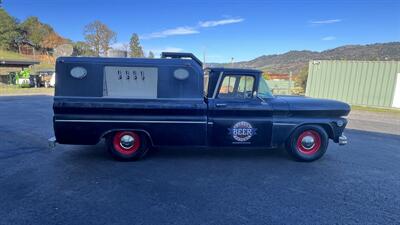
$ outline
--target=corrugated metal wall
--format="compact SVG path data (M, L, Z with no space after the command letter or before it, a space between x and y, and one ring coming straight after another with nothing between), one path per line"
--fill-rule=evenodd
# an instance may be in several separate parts
M360 105L386 107L391 107L393 100L397 73L400 73L400 61L347 61L315 60L309 62L309 71L306 92L306 96L322 98L337 99L355 105Z

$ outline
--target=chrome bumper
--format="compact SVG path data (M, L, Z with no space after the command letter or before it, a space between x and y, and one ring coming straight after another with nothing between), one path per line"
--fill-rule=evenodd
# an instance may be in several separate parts
M338 143L340 145L346 145L348 141L346 136L342 135L341 135L338 140L339 140Z
M52 137L48 139L48 144L50 148L55 148L57 142L55 137Z

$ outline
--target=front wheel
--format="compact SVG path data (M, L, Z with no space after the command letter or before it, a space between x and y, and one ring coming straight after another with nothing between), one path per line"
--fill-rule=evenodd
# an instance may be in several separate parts
M328 146L329 138L326 132L322 127L315 125L305 125L296 129L289 138L286 144L286 149L291 156L300 161L306 161L308 162L316 160L320 158L324 155L326 151Z
M108 149L112 156L118 160L125 161L130 161L137 160L143 157L148 152L149 146L147 137L143 134L138 132L130 131L117 131L107 136L106 141Z

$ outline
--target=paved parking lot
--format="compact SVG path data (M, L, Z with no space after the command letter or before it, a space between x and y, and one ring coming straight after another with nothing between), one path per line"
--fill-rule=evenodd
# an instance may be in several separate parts
M51 96L26 96L22 97L0 97L0 224L213 224L319 224L324 223L353 224L399 224L400 217L400 135L351 130L346 133L350 141L349 145L342 147L331 144L326 155L321 160L311 163L302 163L291 161L282 149L262 151L239 150L160 149L151 153L144 161L124 163L113 161L101 144L94 146L57 146L54 151L47 148L47 138L52 136L51 111Z

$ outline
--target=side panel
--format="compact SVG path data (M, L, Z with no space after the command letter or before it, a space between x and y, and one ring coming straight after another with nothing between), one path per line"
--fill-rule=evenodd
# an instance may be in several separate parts
M142 130L150 134L152 141L155 146L164 145L174 146L185 145L197 145L201 146L206 145L207 121L206 110L207 112L207 106L202 99L180 100L145 100L123 99L91 98L75 98L55 97L54 102L54 124L55 134L58 142L62 144L96 144L102 136L111 130Z
M231 101L219 99L210 99L209 106L209 137L210 145L215 146L231 146L254 147L271 147L272 127L272 107L268 104L261 104L260 99L255 99L244 101Z
M329 136L334 142L338 142L338 138L342 134L347 123L347 120L341 116L347 115L350 109L348 105L343 103L330 101L305 98L291 97L275 97L267 100L273 107L273 114L272 143L272 147L282 146L286 141L294 130L302 125L311 124L322 126L327 132ZM344 123L342 127L338 127L336 123L339 119Z
M158 71L158 67L126 67L106 66L104 69L104 79L103 96L112 97L125 97L134 98L153 99L157 98Z
M330 139L337 143L340 135L342 134L347 124L347 119L343 118L319 118L303 117L298 117L295 116L287 118L274 118L273 129L272 146L279 146L284 144L294 130L300 126L309 124L322 126L327 132ZM340 119L345 123L342 127L338 127L335 122Z
M104 134L112 130L141 130L149 134L154 145L206 145L207 114L207 107L203 98L203 71L199 64L192 60L180 59L152 59L130 58L108 58L62 57L57 59L56 68L56 84L54 102L54 124L55 134L58 142L64 144L96 144ZM72 72L76 67L85 72L86 76L78 78L72 76Z
M139 82L142 78L140 73L143 71L145 78L157 79L157 90L144 96L138 96L134 98L164 98L203 98L203 69L191 60L171 59L163 59L117 58L92 58L76 57L66 58L57 58L56 69L56 81L55 96L86 97L106 97L108 96L105 78L112 83L117 82L124 85L123 89L128 89L130 85L134 83L134 71L138 77L137 83L148 83L146 82ZM87 75L81 79L73 78L70 74L72 69L77 67L83 68L87 71ZM188 77L182 80L175 77L175 73L182 70L187 72ZM132 97L127 95L119 92L113 97ZM115 89L113 89L111 94L115 93ZM105 76L106 72L109 75Z

